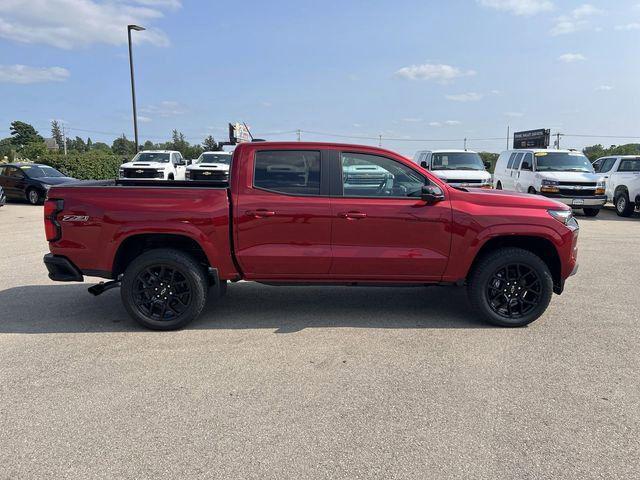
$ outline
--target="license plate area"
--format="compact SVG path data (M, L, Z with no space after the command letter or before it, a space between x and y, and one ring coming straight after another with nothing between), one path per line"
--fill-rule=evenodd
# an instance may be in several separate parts
M584 199L574 199L571 205L578 206L584 205Z

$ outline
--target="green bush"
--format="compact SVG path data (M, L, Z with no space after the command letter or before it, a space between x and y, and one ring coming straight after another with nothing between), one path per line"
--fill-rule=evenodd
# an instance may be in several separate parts
M78 179L87 180L91 179L95 180L112 179L117 178L119 168L122 163L122 158L118 156L105 152L100 151L80 152L69 152L67 156L60 153L50 153L38 158L38 162L44 164L49 165L67 175Z

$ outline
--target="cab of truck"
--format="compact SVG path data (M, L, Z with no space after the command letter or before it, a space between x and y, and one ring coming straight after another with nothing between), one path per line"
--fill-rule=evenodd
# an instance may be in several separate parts
M602 176L605 183L605 190L607 201L613 202L617 215L624 217L630 217L636 209L640 209L640 156L632 155L625 155L623 156L612 156L599 158L593 164L596 173Z
M486 167L478 153L470 150L425 150L416 152L414 156L413 161L431 172L439 178L454 187L463 187L492 188L491 175L486 169Z
M601 175L596 173L592 165L582 152L575 150L534 149L510 149L501 153L496 163L493 180L495 189L542 195L565 204L574 209L582 209L586 216L595 217L606 202L605 185Z

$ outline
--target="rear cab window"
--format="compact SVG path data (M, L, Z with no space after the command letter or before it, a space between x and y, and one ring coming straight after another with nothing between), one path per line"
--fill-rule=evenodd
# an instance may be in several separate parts
M640 158L633 159L622 159L618 168L618 172L640 172Z
M255 188L291 195L320 195L320 186L321 156L320 151L312 150L261 150L256 152L255 159L253 184Z

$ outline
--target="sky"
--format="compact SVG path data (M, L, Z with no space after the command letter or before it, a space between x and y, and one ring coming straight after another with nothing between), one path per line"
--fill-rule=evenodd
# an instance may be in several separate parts
M10 121L19 120L33 124L44 136L49 136L51 119L63 121L70 135L110 143L119 134L133 135L126 25L132 23L148 28L133 35L140 140L167 141L173 128L182 131L193 144L211 134L218 140L226 139L228 122L247 122L255 136L272 140L295 140L299 128L302 140L379 144L407 155L428 148L462 148L466 137L468 149L499 152L507 146L506 131L546 128L565 134L560 145L571 149L602 142L606 146L640 140L605 136L640 137L640 0L575 1L565 0L322 0L220 2L213 0L0 0L0 137L8 136Z

